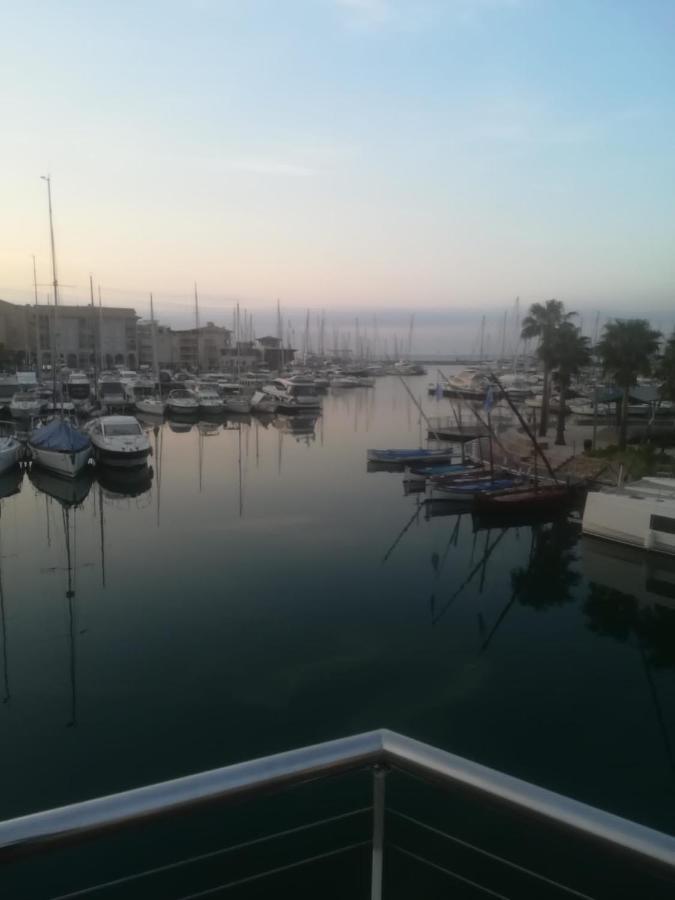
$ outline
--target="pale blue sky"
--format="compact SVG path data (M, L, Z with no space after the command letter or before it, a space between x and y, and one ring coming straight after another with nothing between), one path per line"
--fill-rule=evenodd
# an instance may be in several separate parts
M669 309L675 297L675 3L642 0L314 0L40 3L5 4L0 31L0 296L18 301L30 297L31 253L38 255L40 281L49 280L44 171L52 173L61 277L66 303L85 295L90 270L110 303L134 303L154 289L167 316L187 303L194 278L213 307L235 300L268 310L277 295L289 307L497 307L556 295L575 307L623 310Z

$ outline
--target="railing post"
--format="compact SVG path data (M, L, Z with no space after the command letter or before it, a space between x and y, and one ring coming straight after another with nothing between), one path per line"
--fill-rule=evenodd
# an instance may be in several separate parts
M380 766L376 766L373 771L373 824L372 847L371 876L371 900L381 900L382 894L383 868L384 832L385 816L385 781L387 770Z

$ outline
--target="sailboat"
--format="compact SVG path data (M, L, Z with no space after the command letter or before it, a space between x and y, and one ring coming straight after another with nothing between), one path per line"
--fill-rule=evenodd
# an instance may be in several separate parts
M145 396L136 400L135 407L139 412L152 415L163 416L165 411L166 405L164 401L161 397L161 391L157 350L156 331L156 325L154 315L153 297L150 293L151 331L154 381L157 386L158 393L152 396Z
M60 475L71 478L78 474L87 464L92 452L92 445L90 439L63 417L63 411L60 417L38 427L31 432L28 443L32 459L35 463ZM56 375L58 363L57 329L56 325L58 308L58 286L52 208L50 176L43 176L47 183L54 296L54 333L52 367L54 381L53 392L56 400Z

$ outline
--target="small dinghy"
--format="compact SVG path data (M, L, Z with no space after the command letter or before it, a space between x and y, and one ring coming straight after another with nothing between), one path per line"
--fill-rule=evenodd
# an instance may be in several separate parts
M32 431L28 444L33 461L42 467L66 477L74 477L86 466L92 451L92 444L89 438L66 420L58 418Z
M388 449L384 450L368 449L367 454L368 462L390 465L399 465L428 464L434 462L449 462L453 455L451 450L434 450L420 448L416 449Z

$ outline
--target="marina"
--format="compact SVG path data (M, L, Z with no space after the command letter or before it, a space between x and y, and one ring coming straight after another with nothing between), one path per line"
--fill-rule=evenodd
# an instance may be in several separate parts
M579 517L493 523L483 512L447 503L444 515L427 516L424 495L404 494L404 472L367 471L367 449L419 441L419 413L396 376L387 376L371 390L325 393L321 413L298 434L259 418L146 424L152 451L148 466L138 472L91 464L70 480L34 466L25 474L4 474L0 566L3 599L2 818L204 769L310 741L385 725L660 829L673 831L674 762L671 750L675 660L664 635L675 634L671 601L658 608L662 631L653 647L636 624L626 626L643 644L661 710L659 721L635 642L613 638L613 605L593 602L594 592L616 590L594 563L588 580ZM585 740L568 731L572 695ZM507 614L502 617L506 583L518 592ZM631 579L632 601L640 609L639 579ZM40 667L28 664L39 647ZM430 415L438 401L423 400ZM166 752L156 755L158 734Z

